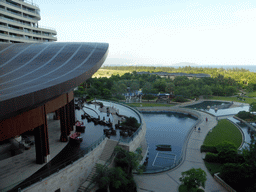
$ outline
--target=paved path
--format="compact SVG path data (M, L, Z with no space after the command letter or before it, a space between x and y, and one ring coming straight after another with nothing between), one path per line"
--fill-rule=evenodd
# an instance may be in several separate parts
M179 166L172 170L166 172L153 174L135 175L134 177L137 184L138 192L177 192L180 184L179 178L181 177L181 173L188 170L192 168L200 168L204 170L207 174L207 179L205 188L205 192L222 192L226 191L210 174L204 164L203 159L204 154L200 154L200 146L202 145L205 138L209 130L214 127L217 123L216 118L208 114L201 112L199 112L203 121L197 126L201 128L200 134L198 131L193 131L188 141L186 149L186 154L183 162ZM206 116L208 118L208 122L205 121Z

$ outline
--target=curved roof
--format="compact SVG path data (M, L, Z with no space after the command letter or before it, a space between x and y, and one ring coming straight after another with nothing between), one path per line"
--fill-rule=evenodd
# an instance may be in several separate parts
M25 108L29 108L68 92L92 76L101 66L107 57L109 45L106 43L38 43L34 44L28 43L20 44L0 44L0 119L1 119L8 114L21 110Z

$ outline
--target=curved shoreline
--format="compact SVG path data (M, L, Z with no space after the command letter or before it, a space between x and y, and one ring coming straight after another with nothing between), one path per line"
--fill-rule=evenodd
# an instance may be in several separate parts
M137 110L142 111L154 112L153 111L159 112L163 111L168 112L179 112L192 115L197 116L199 121L197 125L201 127L201 132L194 131L191 129L188 135L186 142L184 142L184 156L182 162L174 168L160 173L156 173L141 175L135 175L135 179L138 187L138 192L144 192L145 190L158 191L164 192L177 191L180 184L179 178L181 177L181 172L187 171L189 169L194 167L203 169L207 174L207 178L205 191L226 191L226 189L219 184L211 175L208 171L204 164L203 158L203 154L200 152L200 148L207 134L211 129L217 125L217 121L216 118L210 115L203 112L197 111L190 109L179 108L179 106L172 107L137 107ZM204 120L207 116L208 122Z
M186 115L191 115L192 117L197 118L197 120L189 130L185 137L181 152L181 158L179 161L181 160L181 162L176 165L176 166L160 170L157 170L153 172L143 172L143 174L152 174L164 172L173 170L177 168L182 165L186 156L186 148L190 137L193 131L195 126L199 126L197 125L202 122L203 118L202 120L201 115L194 110L189 109L183 110L182 108L176 107L171 107L164 110L163 111L163 107L145 107L147 108L139 107L141 108L137 108L140 112L159 113L164 112L162 113L167 112L180 113Z

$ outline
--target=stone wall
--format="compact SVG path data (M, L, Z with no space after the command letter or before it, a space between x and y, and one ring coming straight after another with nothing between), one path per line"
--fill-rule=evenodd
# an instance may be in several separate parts
M232 192L237 192L235 190L226 183L224 183L226 182L222 180L218 175L218 173L215 173L214 175L214 179L224 187L227 191Z
M56 173L42 180L42 182L38 183L35 184L21 191L28 192L35 192L33 191L42 192L49 192L47 191L53 192L59 189L62 192L78 191L76 190L80 187L79 186L83 184L98 160L104 148L107 141L107 137L101 142L102 143L98 146L92 151L87 154L82 158L78 160L77 161Z
M143 118L142 119L142 124L143 124L141 129L137 135L128 143L126 143L120 142L119 145L120 146L124 149L134 152L135 150L141 146L141 142L145 139L146 131L146 124Z
M146 124L143 118L142 119L142 123L143 123L141 131L138 134L129 144L129 151L133 151L133 152L138 148L141 146L141 142L145 139L146 131Z

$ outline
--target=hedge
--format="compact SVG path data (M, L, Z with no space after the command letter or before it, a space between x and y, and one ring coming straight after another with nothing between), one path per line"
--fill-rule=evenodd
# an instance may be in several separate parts
M219 159L218 158L218 154L216 154L208 152L206 155L204 160L208 162L218 163Z
M201 152L205 152L218 153L218 152L215 146L203 145L202 145L200 149Z

